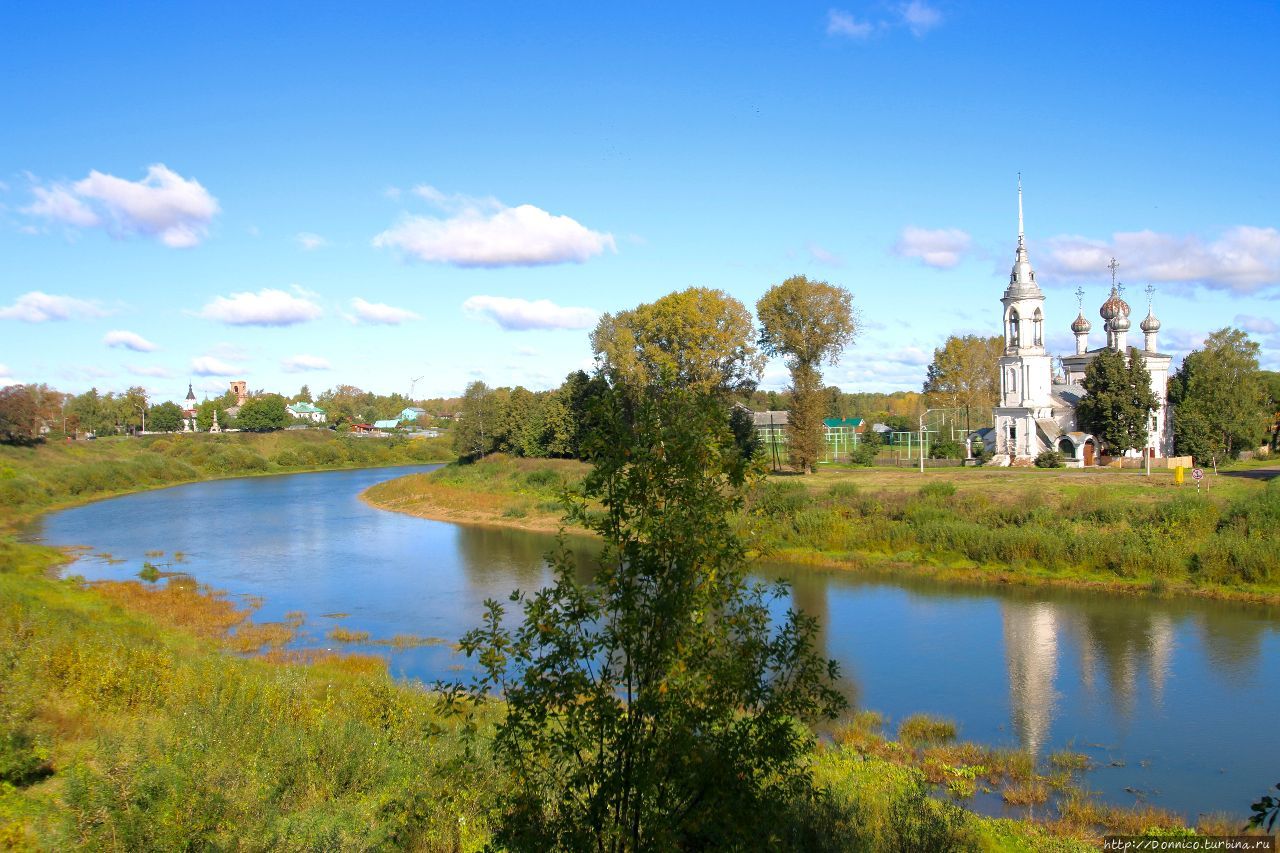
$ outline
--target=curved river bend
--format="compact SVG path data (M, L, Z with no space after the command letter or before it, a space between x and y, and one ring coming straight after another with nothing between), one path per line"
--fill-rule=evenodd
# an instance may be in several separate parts
M1100 768L1085 776L1088 786L1113 803L1132 804L1137 797L1192 818L1199 812L1247 813L1249 804L1280 778L1280 751L1273 736L1280 713L1280 611L1225 603L1136 599L1048 590L994 590L868 578L851 573L772 565L756 567L763 578L790 580L795 604L820 619L822 651L840 662L845 693L860 706L882 711L893 724L916 711L954 718L964 739L1028 749L1042 756L1064 746L1087 753ZM385 639L404 633L440 638L448 643L405 649L347 647L387 655L394 674L429 682L466 675L466 661L448 645L480 620L484 598L504 599L512 588L533 589L550 579L542 557L553 542L547 535L438 522L373 509L357 498L366 487L418 468L330 472L207 482L112 499L52 514L39 523L34 534L53 545L88 545L97 556L85 556L70 570L91 579L133 579L146 559L162 564L180 550L186 557L177 568L216 588L266 599L255 619L268 622L300 609L309 617L297 645L326 647L325 631L337 624Z

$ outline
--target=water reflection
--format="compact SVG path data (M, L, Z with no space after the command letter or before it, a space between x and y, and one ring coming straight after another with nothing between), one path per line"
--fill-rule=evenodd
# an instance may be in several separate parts
M1008 669L1010 700L1014 728L1022 748L1037 755L1045 741L1051 725L1054 706L1054 686L1058 662L1058 617L1055 606L1046 602L1006 602L1001 605L1006 663Z

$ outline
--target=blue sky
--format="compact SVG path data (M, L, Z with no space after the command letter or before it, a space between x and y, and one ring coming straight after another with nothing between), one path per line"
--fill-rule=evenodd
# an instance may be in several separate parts
M800 272L848 287L861 311L863 333L826 377L848 391L918 389L933 348L954 332L994 334L1016 239L1016 173L1023 172L1030 257L1046 294L1050 345L1067 352L1079 285L1097 344L1112 255L1139 318L1153 283L1163 350L1180 356L1216 327L1241 325L1263 346L1263 366L1280 370L1280 13L1276 3L1010 4L920 1L903 3L777 4L270 4L6 4L0 20L0 381L43 381L70 391L146 386L158 400L223 390L233 377L272 391L350 383L381 392L416 390L417 397L458 394L470 379L545 389L591 361L587 335L598 312L624 309L691 285L722 288L751 307L769 286ZM786 370L773 363L763 386L783 387Z

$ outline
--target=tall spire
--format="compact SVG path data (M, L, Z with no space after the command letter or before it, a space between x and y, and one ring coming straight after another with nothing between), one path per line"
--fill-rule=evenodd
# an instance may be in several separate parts
M1018 176L1018 241L1020 248L1024 242L1023 204L1022 201L1022 193L1021 174L1019 171Z
M1035 276L1030 263L1025 243L1024 232L1021 175L1019 171L1018 176L1018 240L1015 255L1015 262L1011 272L1008 292L1016 291L1023 292L1039 292L1035 280Z

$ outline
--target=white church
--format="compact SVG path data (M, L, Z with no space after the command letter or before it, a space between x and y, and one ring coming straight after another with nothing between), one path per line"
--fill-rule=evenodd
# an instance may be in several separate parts
M1059 450L1070 467L1092 466L1102 450L1093 436L1077 429L1076 406L1085 393L1082 383L1089 364L1104 349L1129 350L1130 307L1123 299L1115 279L1116 263L1112 260L1112 292L1100 308L1106 342L1097 349L1089 350L1090 324L1081 310L1071 326L1076 342L1074 354L1061 356L1062 373L1054 375L1052 357L1045 348L1045 296L1039 287L1025 247L1021 187L1019 182L1019 221L1017 249L1008 285L1001 300L1005 350L999 361L1000 398L994 410L994 427L977 433L994 456L993 464L1024 464L1046 450ZM1172 356L1158 352L1157 339L1160 324L1149 304L1148 316L1139 324L1144 337L1142 347L1134 350L1146 365L1159 406L1154 413L1145 454L1167 457L1172 449L1172 432L1168 409L1167 386ZM1132 449L1127 455L1142 455ZM1083 290L1076 293L1083 300Z

